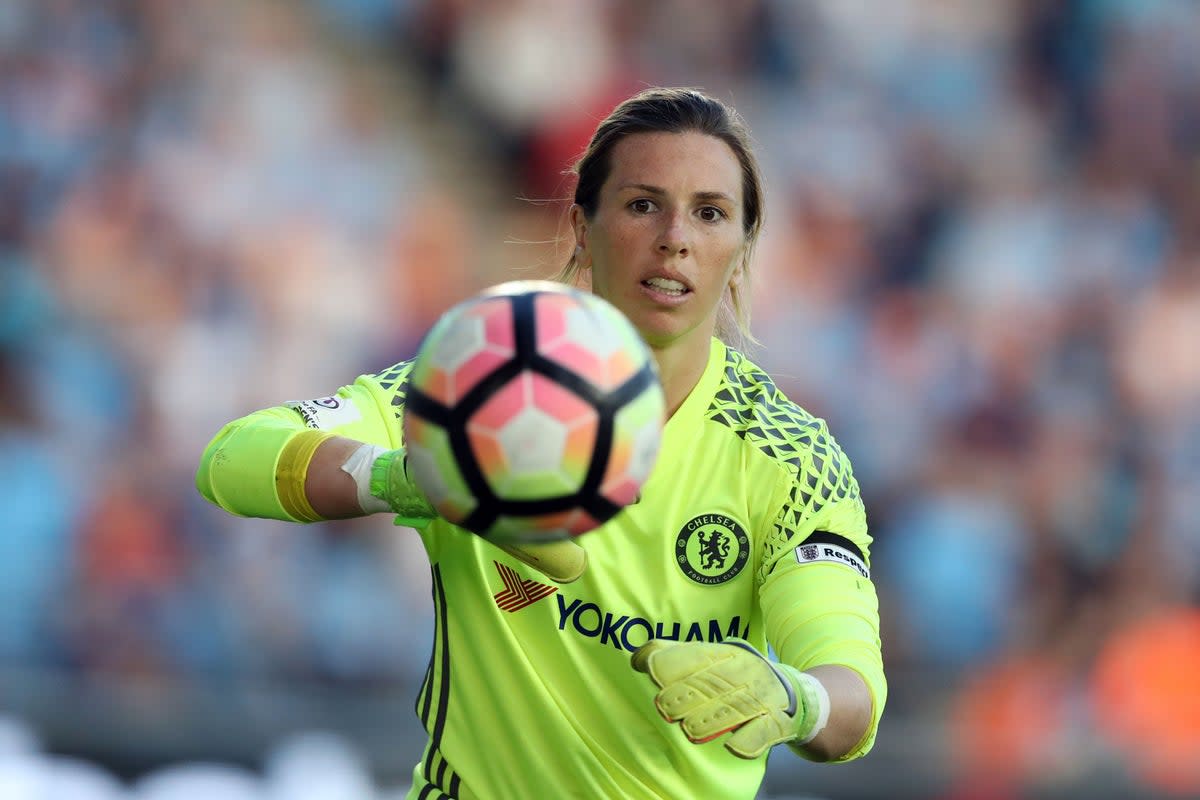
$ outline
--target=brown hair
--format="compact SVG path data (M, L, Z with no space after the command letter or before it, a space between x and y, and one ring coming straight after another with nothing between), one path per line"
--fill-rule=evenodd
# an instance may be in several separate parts
M596 213L601 188L610 174L612 151L617 142L631 134L654 132L696 132L719 138L730 147L740 163L743 177L743 225L747 243L742 256L742 279L739 286L732 287L718 314L716 334L724 340L736 339L737 343L756 342L749 329L750 312L747 299L750 285L749 269L755 244L763 224L764 204L761 176L748 128L742 117L731 107L694 89L657 87L644 90L620 103L597 127L587 147L570 171L577 177L574 199L588 219ZM576 257L573 253L556 277L564 283L577 283L581 271Z

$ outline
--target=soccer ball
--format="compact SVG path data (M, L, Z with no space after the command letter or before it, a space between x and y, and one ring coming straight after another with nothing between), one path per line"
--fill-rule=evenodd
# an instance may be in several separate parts
M496 542L532 542L565 539L594 529L634 501L658 457L666 404L653 357L630 322L615 307L596 295L549 281L513 281L490 288L444 312L421 343L410 375L403 424L410 476L443 518Z

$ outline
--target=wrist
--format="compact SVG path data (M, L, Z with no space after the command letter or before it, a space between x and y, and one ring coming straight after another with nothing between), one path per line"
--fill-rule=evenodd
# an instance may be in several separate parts
M406 453L403 448L381 451L372 459L367 486L367 494L377 502L382 502L387 508L408 520L428 520L436 517L437 513L423 493L408 477L406 466Z
M355 483L358 505L364 514L371 514L389 511L392 507L384 500L371 494L371 481L373 466L377 460L388 453L386 448L364 443L356 449L341 466L341 470L349 474Z
M789 684L796 697L796 709L794 715L796 721L794 738L788 743L793 746L803 746L813 741L825 728L828 723L831 705L828 692L820 680L810 674L784 663L772 663L771 665L785 682Z

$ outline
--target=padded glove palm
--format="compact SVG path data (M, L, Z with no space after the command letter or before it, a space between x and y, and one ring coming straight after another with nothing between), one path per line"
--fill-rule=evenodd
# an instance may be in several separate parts
M822 685L813 677L786 664L771 662L745 640L730 637L719 643L695 642L682 643L652 640L632 654L632 667L649 675L660 690L654 700L660 714L669 722L679 722L687 738L697 744L731 733L724 745L732 754L745 759L758 758L774 745L787 742L798 744L806 743L823 728L828 715L828 697Z

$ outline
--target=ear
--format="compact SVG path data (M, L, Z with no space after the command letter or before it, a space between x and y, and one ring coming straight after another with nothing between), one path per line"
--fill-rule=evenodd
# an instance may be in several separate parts
M569 210L569 219L575 239L574 255L576 262L581 269L590 269L591 263L587 237L588 223L582 207L574 203Z
M747 258L744 252L738 258L735 266L731 274L727 285L730 290L734 290L739 288L743 280L747 267Z

